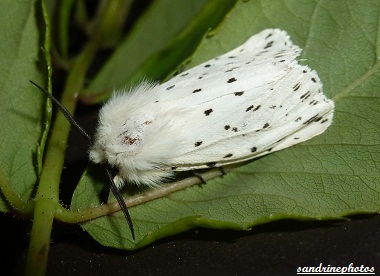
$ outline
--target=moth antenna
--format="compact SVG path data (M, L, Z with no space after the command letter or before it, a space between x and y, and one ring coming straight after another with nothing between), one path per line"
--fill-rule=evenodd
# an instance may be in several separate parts
M92 139L91 138L86 132L75 120L68 110L52 95L45 89L40 86L34 82L30 80L31 83L35 86L55 103L58 107L62 113L66 118L90 143L92 143Z
M113 180L113 177L110 169L106 167L106 172L109 186L117 201L120 206L122 211L127 221L133 238L135 241L135 237L133 223L126 205L119 190ZM30 80L31 83L35 86L48 97L57 105L59 109L66 118L90 143L92 143L92 139L87 133L75 120L69 111L52 95L45 89L41 87L41 86Z
M106 170L108 182L110 189L114 195L118 203L119 204L124 215L127 220L131 233L133 240L135 240L135 236L133 223L129 213L128 209L122 196L119 189L117 187L113 180L113 176L110 169L108 168L106 168Z

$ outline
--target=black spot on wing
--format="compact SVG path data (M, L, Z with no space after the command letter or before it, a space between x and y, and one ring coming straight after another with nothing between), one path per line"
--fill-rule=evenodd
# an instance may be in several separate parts
M233 68L226 70L225 73L230 72L232 72L234 70L240 68L238 67L233 67Z
M168 87L167 86L166 90L170 90L176 86L174 85L172 85Z
M275 55L275 59L276 57L277 59L285 56L284 52L282 51L281 51Z
M320 114L317 114L315 115L303 123L303 125L309 124L318 119L318 115Z
M310 97L310 91L308 91L299 97L301 98L299 99L304 99L305 100Z
M224 128L226 130L230 129L230 125L225 125Z
M264 48L265 49L267 49L273 46L274 41L269 41L271 42L268 42Z
M204 141L198 141L196 142L195 142L194 146L196 147L200 146L203 142Z
M298 90L301 86L301 82L300 84L299 82L293 86L293 88L294 92Z
M244 91L239 91L241 92L234 92L234 95L237 96L242 96L244 93Z
M213 112L213 109L210 108L210 109L204 111L205 115L208 116Z
M226 155L222 158L229 158L233 156L233 155L234 154L230 153Z
M249 150L253 153L257 151L257 147L253 147Z
M193 90L192 94L193 93L197 93L203 90L200 88L197 89Z
M246 109L246 113L247 112L253 109L253 107L255 106L251 105Z
M253 106L255 105L250 105L246 110L246 112L250 111L251 109L253 112L258 110L259 108L260 110L261 105L259 105L255 107Z
M236 81L237 81L237 79L233 77L233 78L228 79L227 82L228 83L232 83Z

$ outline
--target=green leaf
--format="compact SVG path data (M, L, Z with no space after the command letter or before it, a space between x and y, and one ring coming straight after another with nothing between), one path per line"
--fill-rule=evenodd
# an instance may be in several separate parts
M0 2L0 35L2 39L0 45L0 84L1 88L0 93L0 171L5 175L0 184L3 192L0 198L0 211L10 211L8 204L15 205L14 198L5 198L4 186L14 192L15 196L25 203L30 199L33 193L38 172L41 168L41 162L44 143L43 134L43 114L47 104L42 94L28 81L32 80L44 86L44 79L41 73L43 66L39 61L44 59L39 44L40 34L37 24L35 6L37 1L17 1L9 0ZM44 117L47 128L49 119ZM17 208L22 208L22 206L13 206Z
M163 79L181 62L191 54L205 33L212 27L216 26L224 16L233 6L236 0L198 0L194 1L170 0L159 0L154 2L137 22L129 35L125 38L111 57L86 90L81 95L88 103L103 100L111 95L113 88L124 89L133 85L145 78L153 80Z
M253 161L234 170L223 178L219 177L201 186L195 186L128 209L136 227L136 241L132 240L124 216L119 212L112 216L96 219L82 225L102 245L125 249L135 249L146 245L160 238L173 235L197 226L215 228L223 228L247 230L256 225L279 219L293 218L300 219L337 219L354 213L380 212L380 151L379 140L380 112L379 89L380 85L379 36L378 28L380 5L378 1L355 1L351 0L323 1L270 1L240 1L213 36L205 39L194 56L191 66L219 55L241 44L249 37L265 28L279 28L287 31L295 44L304 49L300 61L317 71L324 85L324 90L328 97L334 99L336 106L333 124L325 133L307 142ZM99 192L103 184L92 172L84 175L75 192L72 205L73 209L100 205Z

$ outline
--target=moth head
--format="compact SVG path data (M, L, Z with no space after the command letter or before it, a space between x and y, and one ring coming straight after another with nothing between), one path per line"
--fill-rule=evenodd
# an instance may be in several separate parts
M154 121L152 115L146 113L130 114L127 112L117 114L112 110L105 109L101 111L99 118L99 124L96 131L93 143L90 149L90 159L96 163L108 163L114 167L119 167L123 165L126 159L133 159L139 152L144 145L146 133L151 127Z

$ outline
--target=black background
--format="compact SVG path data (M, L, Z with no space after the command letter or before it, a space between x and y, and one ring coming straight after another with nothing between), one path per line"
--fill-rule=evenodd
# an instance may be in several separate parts
M137 251L123 251L101 246L77 225L54 224L51 240L47 275L179 275L296 275L297 268L301 266L317 266L321 263L333 266L348 266L351 262L356 266L363 265L380 269L380 216L352 216L349 221L319 221L303 222L291 220L280 221L258 226L247 232L226 230L194 229L178 235L164 239ZM31 225L31 221L19 219L11 214L0 214L0 260L2 275L23 275L25 265ZM74 131L70 135L66 167L63 173L60 198L64 204L69 204L72 193L83 169L87 163L87 142ZM96 127L97 107L80 106L75 118L91 133ZM54 89L60 91L63 77L55 70ZM136 18L144 8L136 6L134 12ZM150 1L139 1L147 6Z
M296 269L300 266L317 266L321 263L333 266L346 266L353 262L355 266L365 265L379 270L380 250L380 216L355 218L349 221L331 223L321 222L308 222L282 221L256 227L252 230L247 232L201 229L195 229L176 236L161 240L145 248L131 252L105 248L98 244L78 226L55 224L54 226L48 264L48 275L204 275L296 275ZM3 275L23 275L27 251L29 223L15 219L8 215L1 215L2 232L1 239L1 259Z

